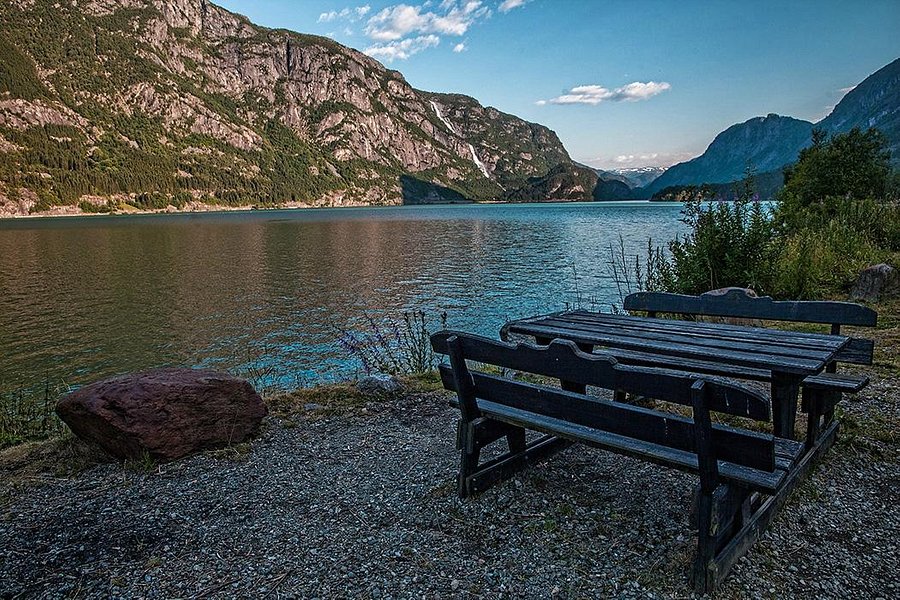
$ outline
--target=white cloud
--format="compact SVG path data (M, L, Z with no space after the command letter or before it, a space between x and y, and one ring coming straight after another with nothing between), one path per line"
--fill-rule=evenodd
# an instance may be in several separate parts
M499 5L498 10L504 13L508 12L514 9L522 6L531 0L505 0Z
M334 10L320 14L318 20L319 23L347 19L351 21L358 21L371 11L371 6L367 5L362 5L354 8L348 7L344 8L339 11Z
M586 85L574 87L564 94L548 100L540 100L536 103L541 106L548 104L567 105L578 104L597 105L603 102L635 102L648 99L671 89L670 83L649 81L650 82L633 82L621 87L611 90L599 85Z
M440 38L436 35L430 34L428 35L392 41L384 44L371 46L363 51L365 54L391 62L395 60L405 60L413 55L431 47L439 46Z
M465 42L460 42L453 47L453 52L456 53L461 53L466 51L467 49Z
M489 16L491 12L480 0L444 0L439 6L439 13L425 10L430 4L415 5L401 4L389 6L371 17L368 21L365 31L370 38L376 41L392 41L402 39L409 35L437 34L459 36L463 36L474 23Z

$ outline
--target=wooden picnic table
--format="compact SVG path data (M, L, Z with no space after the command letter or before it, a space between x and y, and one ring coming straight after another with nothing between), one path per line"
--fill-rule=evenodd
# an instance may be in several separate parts
M617 314L601 314L579 309L516 320L504 326L500 336L505 337L510 333L531 336L541 345L556 339L572 340L584 351L604 350L625 364L634 364L743 379L770 380L774 435L795 440L794 427L800 384L806 376L819 374L851 340L843 335L808 333L737 325L675 320Z

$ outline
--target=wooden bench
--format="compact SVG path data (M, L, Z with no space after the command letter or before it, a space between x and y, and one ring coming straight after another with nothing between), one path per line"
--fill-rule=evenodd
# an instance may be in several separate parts
M672 314L690 318L699 316L808 323L830 325L831 334L840 335L842 326L875 327L878 314L870 308L853 303L828 301L775 301L769 297L753 297L742 288L729 288L722 293L708 293L698 296L653 292L637 292L626 297L622 306L628 312L644 312L652 318L662 314ZM802 383L802 410L808 414L808 440L833 420L835 407L845 393L857 393L868 385L869 379L867 375L837 374L837 363L868 365L873 364L874 342L868 339L852 337L849 344L838 353L823 373L806 377ZM657 355L616 352L618 360L631 364L677 368L750 380L771 381L771 373L760 369L731 368L724 373L720 366L696 361L688 366L681 362L668 364Z
M830 426L810 449L797 442L738 427L712 424L711 413L720 413L760 421L771 421L770 402L761 395L730 381L692 373L621 365L611 356L581 351L573 341L556 340L547 346L506 343L457 332L443 331L431 336L433 350L449 356L450 365L441 365L440 374L445 388L457 392L454 404L461 412L456 436L460 457L458 493L463 498L479 493L574 442L642 459L659 465L699 474L698 521L698 550L691 576L698 591L708 592L724 579L732 565L759 537L803 475L835 439L836 423ZM642 395L692 407L692 417L639 407L586 395L587 386ZM560 381L560 387L531 383L472 368L466 362L491 366L490 370L514 370ZM480 462L482 448L505 439L507 451L495 459ZM526 430L541 432L546 435L527 443Z

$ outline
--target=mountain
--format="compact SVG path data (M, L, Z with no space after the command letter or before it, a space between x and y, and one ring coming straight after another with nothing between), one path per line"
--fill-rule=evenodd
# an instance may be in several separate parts
M672 166L643 189L649 196L667 187L708 183L713 184L726 183L742 179L749 164L759 173L776 170L795 161L801 149L810 144L813 124L805 121L773 114L763 117L757 117L740 124L733 125L718 135L702 155L689 161Z
M816 125L831 133L843 133L855 127L865 130L873 127L879 129L887 138L892 156L892 162L900 167L900 57L870 76L846 94L830 114Z
M585 185L555 132L489 107L463 95L430 93L412 88L401 74L356 51L326 38L261 27L206 0L7 0L0 5L0 162L0 213L96 211L232 205L334 206L483 200L538 192L528 187L554 171L557 182L571 190ZM592 190L587 188L573 199L592 199Z
M622 177L632 188L640 188L645 186L661 175L667 169L664 167L637 167L629 168L617 169L607 172L614 176Z
M742 178L748 165L752 167L770 183L777 181L784 166L796 161L800 150L811 144L811 132L814 127L821 128L832 134L846 132L857 126L864 130L873 127L879 129L887 138L892 154L892 162L900 167L900 59L896 59L871 75L844 96L828 116L814 125L810 122L771 114L766 117L758 117L730 127L718 135L702 155L690 161L672 166L642 190L647 195L657 195L666 188L673 188L668 195L675 194L680 186L692 186L733 182ZM767 188L767 195L774 194L779 185Z

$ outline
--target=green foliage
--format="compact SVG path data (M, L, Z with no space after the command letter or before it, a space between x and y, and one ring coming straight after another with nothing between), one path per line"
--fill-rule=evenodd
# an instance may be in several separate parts
M56 401L70 389L63 383L55 384L48 381L42 386L31 388L5 389L0 386L0 449L9 446L27 441L43 439L58 435L66 429L55 413Z
M765 294L771 290L774 273L773 267L777 249L774 243L774 227L770 214L755 198L753 176L749 173L737 193L735 202L716 202L706 206L696 199L686 203L683 210L683 221L691 227L691 232L670 242L671 272L670 284L673 291L689 294L698 294L712 289L731 286L748 287Z
M789 231L796 231L806 226L810 216L810 211L816 212L820 218L830 216L823 209L834 208L833 203L829 204L826 199L838 197L850 199L885 198L891 179L890 153L887 149L887 141L879 131L872 129L864 132L855 127L849 132L828 138L822 130L814 130L813 135L813 145L801 151L797 164L785 170L785 185L779 194L780 205L777 220Z
M15 97L31 100L42 97L46 94L46 90L40 81L33 61L20 50L4 36L0 36L0 94L6 92Z
M435 368L436 358L431 346L430 339L431 332L447 327L447 313L439 314L438 323L432 324L431 319L422 311L403 312L401 319L388 319L379 323L370 315L365 315L367 328L363 333L338 329L340 336L339 343L348 354L359 360L366 374L380 373L391 374L420 374L429 372Z

